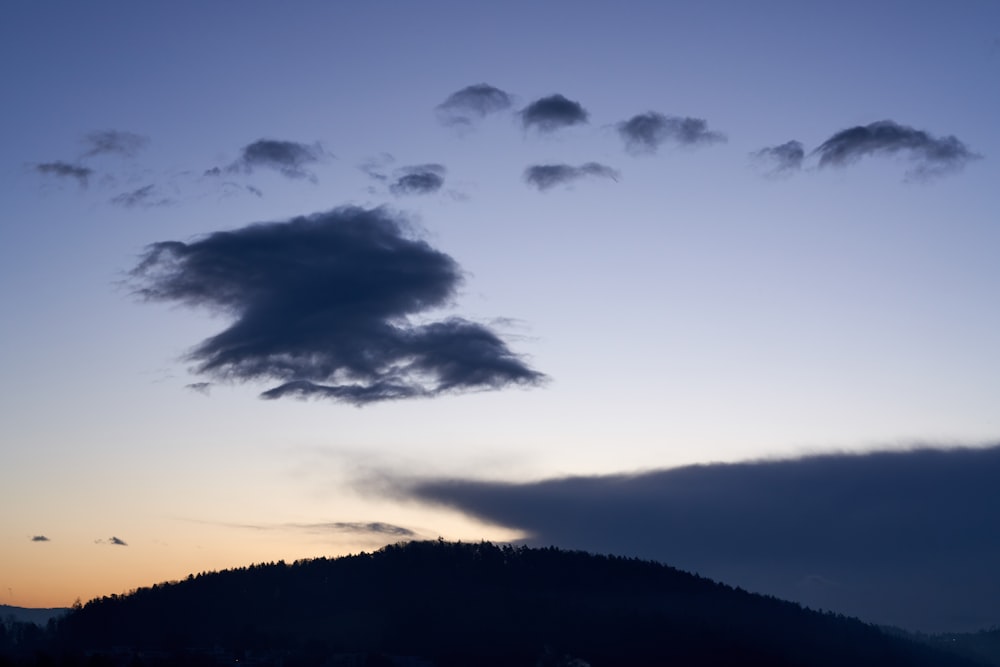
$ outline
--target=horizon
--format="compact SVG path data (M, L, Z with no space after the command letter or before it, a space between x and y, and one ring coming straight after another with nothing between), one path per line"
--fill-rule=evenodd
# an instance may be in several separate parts
M566 2L479 7L444 1L415 6L250 5L237 17L221 4L134 5L115 0L95 8L64 1L8 7L0 31L3 71L13 93L4 130L0 303L5 303L0 468L0 605L55 608L205 571L366 551L406 538L553 544L568 549L597 545L758 586L873 621L905 617L912 628L1000 624L985 598L1000 582L987 568L999 553L980 523L1000 500L981 480L1000 444L1000 375L996 198L1000 59L1000 7L990 2L803 5L783 0L754 7L733 1L581 8ZM864 559L849 550L796 551L796 535L853 545L873 534L860 501L883 507L882 525L907 527ZM754 509L754 522L780 535L792 579L783 580L731 518ZM907 603L899 592L947 567L959 568L953 588L935 581ZM721 527L730 526L732 562L711 556ZM882 571L891 579L894 600L881 603L873 583ZM685 532L686 548L670 550L666 528ZM931 520L967 508L967 522ZM773 471L787 486L756 484ZM822 520L836 535L810 532Z

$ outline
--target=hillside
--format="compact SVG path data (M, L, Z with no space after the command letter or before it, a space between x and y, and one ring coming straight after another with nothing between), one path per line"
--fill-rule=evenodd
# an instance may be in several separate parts
M266 564L196 576L86 603L61 620L49 648L55 656L102 655L121 664L229 664L238 659L244 663L301 665L388 664L389 656L411 656L410 663L444 667L464 665L683 665L938 666L975 664L924 645L889 636L856 620L805 610L795 604L751 594L652 562L572 552L438 541L392 545L377 552L340 558Z

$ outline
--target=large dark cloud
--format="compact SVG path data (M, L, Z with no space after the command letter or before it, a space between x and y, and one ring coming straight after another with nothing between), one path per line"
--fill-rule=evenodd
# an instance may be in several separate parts
M88 147L83 157L90 157L105 154L116 155L129 158L133 157L146 147L149 142L147 137L129 132L115 130L94 131L85 137L84 144Z
M453 258L406 234L403 222L385 209L344 208L287 221L257 224L226 232L217 232L190 243L171 241L152 244L132 274L139 295L151 300L172 301L225 313L236 320L229 328L197 345L187 356L199 372L220 380L279 382L261 396L272 399L287 395L323 397L358 405L385 400L500 388L513 384L536 385L545 377L527 366L494 331L481 324L455 317L415 325L410 317L451 304L463 276L460 268Z
M684 146L702 145L723 142L727 138L721 133L709 130L706 120L700 118L669 116L653 111L639 114L626 121L619 122L616 127L628 150L634 153L655 153L662 144L669 141Z
M468 86L452 94L441 104L436 109L439 120L446 125L468 125L490 114L505 110L511 107L513 101L511 96L506 92L488 84L483 83Z
M1000 560L1000 531L995 527L1000 511L1000 446L985 449L925 450L890 453L818 456L795 460L695 466L627 475L562 478L524 484L444 479L396 483L407 497L450 506L478 519L527 532L531 545L552 545L655 559L735 585L878 622L931 631L975 629L1000 622L1000 581L996 568Z
M776 146L766 147L751 153L751 157L761 163L768 165L770 174L775 175L786 174L800 169L805 156L805 150L800 141L792 140Z
M259 168L273 169L285 176L292 179L306 178L315 182L315 174L308 170L308 166L319 162L325 152L318 144L310 145L292 141L265 139L260 139L244 147L241 151L240 157L229 167L229 171L240 171L251 172ZM221 172L217 168L208 170L206 174L215 175Z
M906 153L914 165L906 174L909 178L923 179L959 170L967 163L980 157L954 136L936 138L923 131L899 124L891 120L885 120L862 126L857 126L839 131L818 147L814 152L819 155L819 167L843 166L857 161L866 156Z
M531 165L525 171L523 177L526 182L541 191L547 190L557 185L568 184L585 177L594 177L609 178L616 181L619 177L618 171L606 165L594 162L590 162L579 166L563 164Z
M53 161L55 162L40 163L33 165L34 170L39 173L64 178L73 178L77 180L80 186L87 187L90 178L94 172L91 168L76 164L69 163L61 161Z
M556 94L536 100L519 112L524 129L535 129L542 132L551 132L565 127L588 122L589 115L579 102L570 100L560 94Z
M390 185L390 189L395 195L429 194L438 191L443 186L446 170L444 166L439 164L425 164L402 168L394 182Z

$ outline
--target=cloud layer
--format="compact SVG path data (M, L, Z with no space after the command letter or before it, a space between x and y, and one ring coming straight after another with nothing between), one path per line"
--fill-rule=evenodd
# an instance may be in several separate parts
M940 175L959 170L969 162L980 157L954 136L936 138L923 131L899 124L891 120L885 120L862 126L857 126L837 132L817 148L814 153L819 154L819 167L842 166L853 163L866 156L906 153L914 165L907 173L908 177L919 179Z
M608 178L617 181L620 176L618 171L606 165L594 162L590 162L579 166L563 164L531 165L525 171L523 177L526 182L540 191L544 191L559 185L566 185L585 177L593 177Z
M1000 598L1000 583L995 568L1000 559L1000 532L994 529L1000 506L995 480L1000 479L1000 446L986 449L928 450L863 455L819 456L796 460L687 467L636 474L565 478L518 484L467 480L429 480L397 483L407 497L448 505L480 520L528 532L531 543L651 558L735 585L874 621L927 630L970 630L996 623L996 600Z
M152 244L132 274L138 294L149 300L171 301L205 308L234 317L234 324L199 344L187 355L197 372L218 380L279 382L261 395L265 398L318 396L357 405L378 401L539 384L545 377L527 366L494 331L481 324L455 317L418 325L409 318L451 304L463 276L457 263L449 256L406 234L404 222L384 209L364 209L347 207L283 222L261 223L226 232L217 232L190 243L171 241Z
M701 118L669 116L653 111L639 114L626 121L619 122L616 127L625 144L627 150L636 154L655 153L661 145L669 141L684 146L704 145L723 142L727 139L722 133L708 130L707 122Z
M520 112L522 122L524 129L534 129L541 132L551 132L565 127L588 122L589 115L579 102L570 100L559 94L541 98L531 103Z

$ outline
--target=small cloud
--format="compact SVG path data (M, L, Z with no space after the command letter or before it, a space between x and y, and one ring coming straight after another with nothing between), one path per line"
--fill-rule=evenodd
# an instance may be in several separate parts
M505 110L511 107L513 102L511 95L491 85L483 83L468 86L452 94L441 104L436 109L439 120L445 125L456 126L470 125L475 121L479 120L490 114Z
M593 177L608 178L617 181L620 176L618 171L606 165L594 162L590 162L579 166L574 166L565 164L535 165L529 167L525 170L523 178L530 185L534 186L540 191L544 191L561 184L568 184L584 177Z
M804 148L800 141L792 140L780 145L763 148L750 154L755 161L771 166L768 175L783 175L800 169L805 156Z
M36 535L31 537L31 541L34 542L47 542L51 540L47 537L43 535Z
M118 537L112 536L106 540L100 539L95 540L94 544L103 544L115 546L128 546L126 542Z
M186 359L198 364L194 371L229 381L269 380L279 383L261 394L266 400L286 396L327 398L360 406L377 401L499 389L515 384L532 386L544 383L545 375L531 369L490 327L454 316L435 322L411 322L413 316L452 304L464 273L454 259L407 234L405 222L387 210L345 207L322 213L215 233L191 242L168 241L152 244L132 273L137 295L148 300L177 302L227 314L236 320L230 327L198 344Z
M920 180L960 170L967 163L981 157L973 152L962 142L954 136L936 138L925 132L885 119L865 126L857 126L837 132L813 152L819 154L819 167L842 166L854 163L864 157L874 155L892 155L902 152L907 153L914 166L905 173L908 179Z
M159 196L155 184L148 184L148 185L117 195L110 200L111 204L128 208L142 207L145 208L165 206L169 205L174 202L166 197Z
M285 176L294 179L305 178L316 183L316 176L305 167L318 162L325 153L319 144L309 145L297 142L267 139L261 139L244 147L238 160L229 167L228 171L242 171L250 173L259 168L273 169ZM206 175L216 175L222 172L217 168L206 171Z
M184 386L189 390L203 394L208 395L213 384L214 383L208 382L197 382L195 383L190 383Z
M541 98L531 103L520 112L522 123L525 129L535 129L541 132L550 132L573 125L587 123L589 114L578 102L570 100L559 94Z
M402 168L401 173L390 186L391 193L398 195L430 194L438 191L444 183L445 166L438 164L426 164Z
M85 137L84 143L90 148L84 153L84 157L89 157L106 154L115 155L131 158L138 154L149 142L149 138L134 133L114 130L92 132Z
M662 144L669 141L685 146L705 145L727 141L724 134L708 130L707 122L703 119L690 117L669 116L653 111L639 114L626 121L618 123L616 127L625 144L628 151L634 154L655 153Z
M93 169L80 165L60 161L35 164L33 167L35 171L41 174L54 176L62 178L76 178L81 187L87 187L89 178L94 174Z
M384 172L389 166L395 162L395 157L388 153L381 153L380 155L367 159L358 166L360 170L374 180L382 182L388 181L388 175Z
M409 529L391 524L380 522L333 522L325 524L313 524L305 525L297 524L296 527L329 530L340 532L359 533L386 535L401 537L412 537L417 534Z

